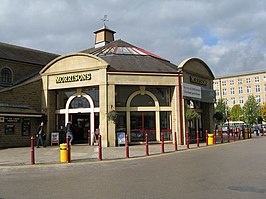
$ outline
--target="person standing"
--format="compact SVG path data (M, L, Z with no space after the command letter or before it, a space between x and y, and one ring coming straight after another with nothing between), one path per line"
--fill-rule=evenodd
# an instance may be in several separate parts
M45 135L44 130L44 124L42 121L40 125L38 128L38 132L36 136L38 138L37 141L37 147L38 149L40 145L41 146L45 147L44 139Z
M70 137L69 145L70 144L71 146L73 139L73 134L72 125L71 121L69 121L66 126L66 136L69 137Z

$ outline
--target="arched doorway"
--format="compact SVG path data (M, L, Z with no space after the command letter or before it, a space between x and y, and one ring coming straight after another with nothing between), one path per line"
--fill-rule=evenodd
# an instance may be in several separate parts
M130 132L129 137L131 142L141 142L145 141L145 134L147 133L150 141L157 141L160 137L160 120L159 103L155 95L149 91L145 90L140 90L131 94L128 99L126 104L127 124L127 132Z
M67 99L65 107L65 109L60 109L59 111L63 118L61 117L64 121L64 125L66 126L67 122L70 121L72 122L73 128L74 139L74 143L80 143L89 142L93 145L95 134L95 130L96 132L99 128L99 114L100 110L99 107L95 107L94 104L93 100L91 96L85 93L75 93ZM88 133L90 133L90 136L88 136ZM90 137L90 140L88 140L88 137Z

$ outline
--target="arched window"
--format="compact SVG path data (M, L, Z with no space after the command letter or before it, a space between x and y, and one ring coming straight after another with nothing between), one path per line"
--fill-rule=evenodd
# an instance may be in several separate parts
M11 70L7 68L3 68L1 71L0 76L0 82L3 83L12 83L12 74Z

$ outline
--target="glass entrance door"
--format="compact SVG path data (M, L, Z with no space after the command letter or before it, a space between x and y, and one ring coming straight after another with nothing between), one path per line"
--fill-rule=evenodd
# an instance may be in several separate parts
M76 113L78 114L73 114L71 115L72 121L73 131L73 135L74 139L73 140L75 144L86 143L88 143L88 131L90 128L90 114L84 114Z
M156 131L155 116L155 112L130 112L130 122L131 132L130 136L131 138L131 142L138 142L145 141L145 135L147 132L149 140L150 141L156 141Z

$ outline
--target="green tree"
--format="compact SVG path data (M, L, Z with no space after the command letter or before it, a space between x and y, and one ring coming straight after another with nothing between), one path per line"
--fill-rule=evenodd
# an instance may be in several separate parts
M251 124L257 123L257 119L260 115L260 107L258 103L257 101L256 103L255 97L253 95L249 95L251 96L248 96L248 100L245 103L243 107L244 120L246 122L244 123Z
M235 121L239 121L243 120L243 111L240 105L238 104L237 104L233 106L230 112L230 120Z
M266 103L265 102L261 105L260 112L260 116L262 117L263 121L266 121Z
M218 100L215 107L215 114L219 112L219 114L222 114L222 118L221 121L224 122L226 121L227 114L227 110L229 109L227 105L226 104L226 103L224 99L218 99Z

